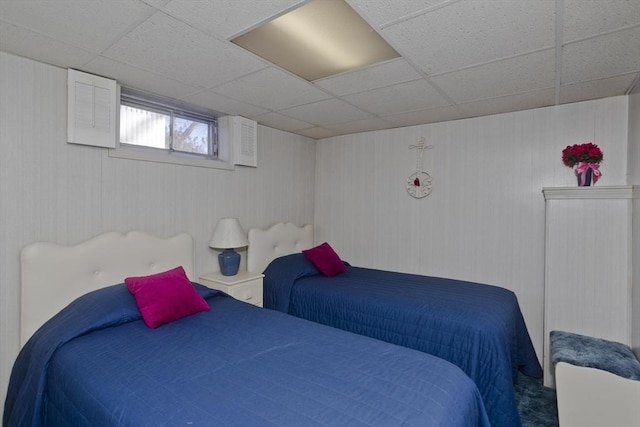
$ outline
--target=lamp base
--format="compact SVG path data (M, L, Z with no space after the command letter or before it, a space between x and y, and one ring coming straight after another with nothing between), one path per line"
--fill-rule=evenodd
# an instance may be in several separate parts
M233 276L237 274L239 267L241 256L233 249L226 249L218 255L218 257L221 274L225 276Z

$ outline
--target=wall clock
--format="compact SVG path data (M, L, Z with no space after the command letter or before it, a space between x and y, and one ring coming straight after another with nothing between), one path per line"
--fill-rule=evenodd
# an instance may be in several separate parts
M416 161L416 171L408 177L406 184L406 189L409 195L415 198L423 198L429 195L432 189L432 177L423 169L423 154L425 149L433 148L433 146L425 146L424 138L423 138L415 145L409 146L409 149L416 149L417 160Z

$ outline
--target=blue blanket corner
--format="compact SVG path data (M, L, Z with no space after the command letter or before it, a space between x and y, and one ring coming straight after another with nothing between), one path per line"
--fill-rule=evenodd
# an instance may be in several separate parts
M142 319L134 298L124 284L118 284L85 294L71 303L40 328L22 348L12 371L3 416L3 427L20 426L39 426L43 424L42 416L43 396L48 364L54 352L61 346L73 339L93 331ZM209 298L219 292L194 283L195 287L203 298Z
M288 313L290 300L290 295L292 287L296 280L320 274L316 267L302 254L293 254L278 258L281 263L271 263L264 272L265 276L264 281L264 306L281 312ZM286 264L286 267L281 267Z

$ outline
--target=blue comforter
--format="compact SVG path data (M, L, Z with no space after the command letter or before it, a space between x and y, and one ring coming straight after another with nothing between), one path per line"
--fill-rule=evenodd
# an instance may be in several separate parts
M460 369L445 361L416 351L370 339L243 303L201 286L196 287L209 303L211 310L190 316L152 330L143 323L132 297L124 285L117 285L82 296L43 326L24 347L14 365L3 417L3 426L81 426L240 425L245 426L358 425L489 426L488 419L479 392L473 383Z
M514 292L499 287L446 279L347 266L347 272L330 278L323 277L301 253L275 259L265 270L264 306L309 320L422 351L440 357L457 365L473 379L481 392L492 426L520 426L513 383L516 379L518 369L527 375L539 378L542 373Z

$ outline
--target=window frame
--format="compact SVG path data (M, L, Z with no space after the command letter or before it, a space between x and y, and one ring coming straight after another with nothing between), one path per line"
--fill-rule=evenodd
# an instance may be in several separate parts
M217 114L207 110L147 93L138 91L118 85L117 102L117 136L116 147L109 150L109 157L163 163L219 169L234 170L233 166L225 154L229 151L218 138ZM209 154L193 153L174 149L172 140L169 148L154 147L123 143L120 139L120 114L121 104L145 110L169 115L171 119L171 133L173 133L173 121L174 117L203 122L209 125ZM217 158L210 153L215 150L217 151Z

